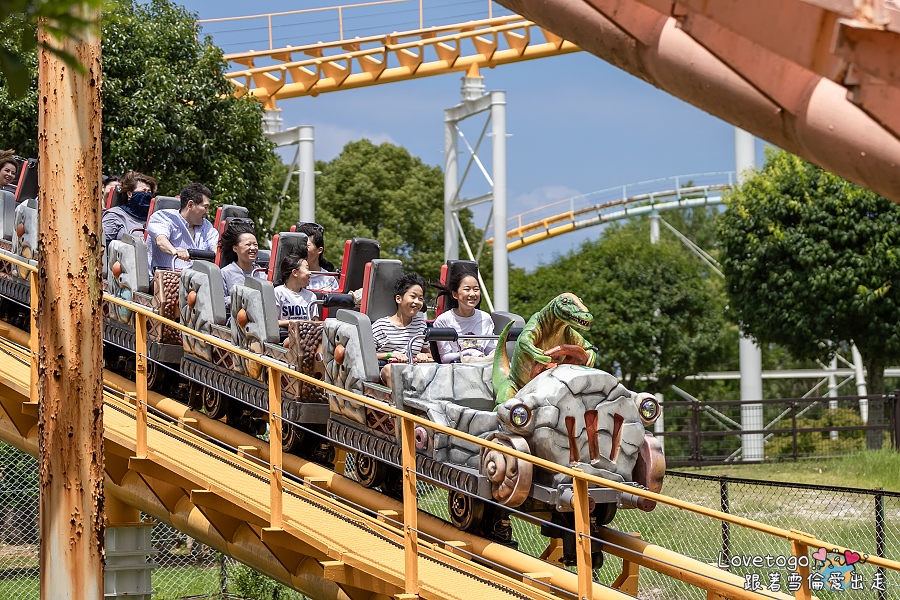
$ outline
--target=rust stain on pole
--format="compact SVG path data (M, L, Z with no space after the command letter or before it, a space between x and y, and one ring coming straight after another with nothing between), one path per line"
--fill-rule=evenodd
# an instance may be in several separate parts
M84 73L72 69L48 51L39 51L39 243L38 274L39 380L40 411L39 430L41 560L40 571L42 598L98 599L103 597L104 532L103 511L103 463L101 361L100 213L98 204L101 168L100 30L85 33L79 40L57 41L41 30L41 39L76 56L85 69ZM98 23L100 14L83 5L71 9Z

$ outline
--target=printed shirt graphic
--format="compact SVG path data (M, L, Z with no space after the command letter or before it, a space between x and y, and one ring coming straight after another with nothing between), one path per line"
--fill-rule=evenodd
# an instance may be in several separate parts
M449 310L438 316L434 323L434 327L455 329L459 335L493 335L493 322L486 312L477 309L471 317L459 317L454 310ZM477 350L484 355L490 354L496 346L496 341L487 339L477 339L473 340L462 340L458 342L437 342L438 348L442 362L446 363L459 359L461 352L468 349Z
M317 305L311 305L316 298L315 294L305 288L297 292L292 291L284 285L280 285L274 289L274 293L279 320L310 320L318 315Z

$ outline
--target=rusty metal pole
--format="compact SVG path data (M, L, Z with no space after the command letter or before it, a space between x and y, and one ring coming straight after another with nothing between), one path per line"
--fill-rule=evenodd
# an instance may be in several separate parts
M38 36L51 46L67 50L84 66L84 73L74 70L51 53L41 49L38 56L39 240L38 276L39 380L40 552L40 585L42 598L99 599L104 595L104 538L101 335L100 218L98 201L101 171L101 127L99 11L82 4L69 9L98 24L95 30L84 32L79 39L56 40L42 28Z

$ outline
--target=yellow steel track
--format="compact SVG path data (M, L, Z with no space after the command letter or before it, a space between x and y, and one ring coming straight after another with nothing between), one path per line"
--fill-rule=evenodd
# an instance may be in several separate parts
M533 23L518 16L508 16L469 22L445 27L437 27L303 46L229 54L224 59L247 68L227 72L226 76L235 86L236 96L248 94L259 99L267 109L274 109L278 100L458 72L473 72L479 69L580 51L578 47Z

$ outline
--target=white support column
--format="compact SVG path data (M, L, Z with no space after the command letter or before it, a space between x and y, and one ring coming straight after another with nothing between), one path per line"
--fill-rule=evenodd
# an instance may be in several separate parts
M494 304L496 311L508 311L509 309L507 233L507 188L506 155L506 91L493 91L491 95L491 120L493 140L492 145L493 212L494 234L493 254Z
M650 240L652 244L658 243L660 238L660 218L659 213L654 209L650 216Z
M838 396L837 389L837 381L836 372L838 365L837 356L834 356L830 362L828 368L828 374L827 379L828 385L827 396L830 398L834 398ZM837 400L830 400L828 405L830 410L835 410L838 408L838 404ZM839 436L839 431L831 431L829 434L831 440L837 440Z
M455 208L454 204L459 190L458 173L458 156L456 126L456 122L452 117L449 110L445 110L444 133L444 156L445 160L444 171L444 260L455 260L459 258L459 237L455 227L453 216Z
M299 179L299 222L315 222L315 170L314 147L314 126L299 126L299 168L300 172Z
M857 394L861 396L867 395L867 385L865 377L863 360L861 354L854 343L852 346L852 355L854 366L857 390ZM861 419L865 425L868 423L868 399L864 398L860 398L859 403L860 413Z
M741 401L763 399L762 380L762 361L760 348L750 339L742 336L740 342ZM739 182L743 180L747 171L755 167L755 140L754 135L735 127L735 168ZM742 435L742 460L747 461L758 461L764 458L764 442L762 433ZM742 428L746 430L763 430L763 412L761 404L742 404L741 415Z

